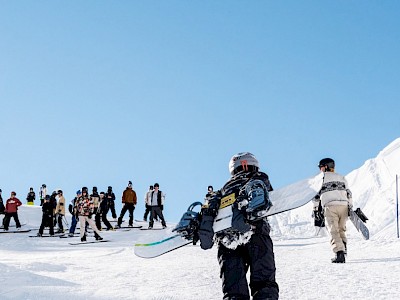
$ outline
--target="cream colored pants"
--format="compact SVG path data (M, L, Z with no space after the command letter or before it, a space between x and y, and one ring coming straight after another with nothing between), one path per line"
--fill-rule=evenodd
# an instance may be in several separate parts
M92 219L87 216L85 216L79 215L80 229L80 237L82 238L85 233L85 226L87 221L88 223L93 230L95 232L99 235L100 235L100 231L97 228L95 223L93 219Z
M331 235L331 243L333 252L344 251L345 249L344 243L347 243L346 233L346 224L348 217L348 205L336 205L332 206L325 206L325 213L326 225L328 230Z

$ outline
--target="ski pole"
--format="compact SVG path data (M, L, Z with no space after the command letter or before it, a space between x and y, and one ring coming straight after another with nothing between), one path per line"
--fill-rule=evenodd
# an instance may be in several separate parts
M63 220L67 227L69 227L68 221L67 220L65 216L63 216Z

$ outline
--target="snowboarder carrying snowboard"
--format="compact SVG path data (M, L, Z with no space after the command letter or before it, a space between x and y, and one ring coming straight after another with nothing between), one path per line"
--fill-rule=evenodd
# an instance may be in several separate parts
M345 256L347 249L346 224L348 217L349 211L352 207L352 195L345 177L335 172L335 163L333 159L329 158L325 158L320 161L318 166L324 174L322 186L318 194L313 198L314 203L321 201L321 204L324 211L327 229L331 235L331 241L332 249L336 256L332 259L332 263L345 263Z
M206 205L202 207L200 225L198 231L201 248L205 250L212 248L215 239L218 243L218 260L221 268L222 288L225 299L250 299L248 284L246 274L250 267L250 288L253 299L279 299L279 289L275 279L276 272L272 240L269 235L270 227L264 214L270 208L269 192L272 188L267 174L259 171L259 163L255 156L248 152L234 154L229 163L229 169L231 177L221 190L209 194ZM213 227L214 220L220 209L232 205L232 227L215 233Z

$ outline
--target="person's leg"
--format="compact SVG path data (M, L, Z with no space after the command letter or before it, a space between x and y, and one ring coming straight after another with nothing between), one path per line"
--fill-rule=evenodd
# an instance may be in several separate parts
M240 246L234 250L227 248L220 244L218 250L218 259L220 267L220 275L222 282L223 300L234 299L250 299L247 280L246 275L248 267L247 267L242 255L243 253L243 246Z

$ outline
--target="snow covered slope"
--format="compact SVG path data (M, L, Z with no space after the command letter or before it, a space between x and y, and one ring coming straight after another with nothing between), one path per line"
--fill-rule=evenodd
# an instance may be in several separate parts
M28 238L29 234L36 234L41 218L41 207L24 206L19 209L20 218L25 228L36 228L29 233L0 234L0 299L21 300L29 299L82 300L188 300L213 300L222 299L221 283L217 258L217 247L204 251L198 246L190 245L153 259L142 259L134 256L133 245L151 237L156 239L160 231L143 231L136 229L130 231L102 232L102 236L112 242L74 246L68 245L71 239L49 238ZM333 255L328 237L315 237L311 214L312 204L270 218L273 231L274 248L277 270L277 281L280 287L280 299L286 300L299 299L341 300L346 299L356 300L397 299L399 293L400 263L400 240L396 238L395 217L395 175L400 173L400 138L387 147L375 158L367 161L363 166L347 175L354 197L355 207L361 207L370 219L367 223L372 233L371 240L365 241L352 225L348 224L349 249L346 264L333 264L329 262ZM298 193L300 198L314 181L312 177L279 190L274 193ZM169 231L175 224L168 224Z

